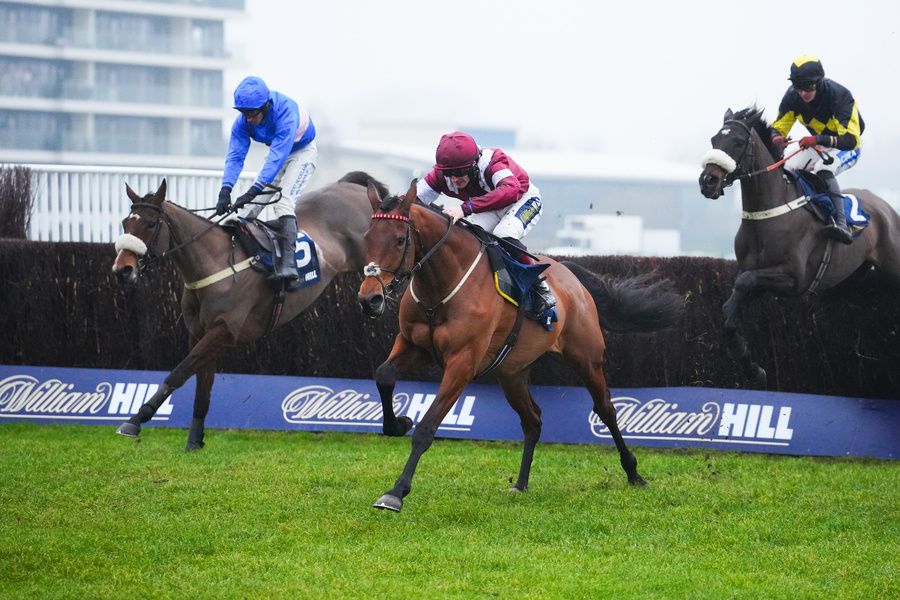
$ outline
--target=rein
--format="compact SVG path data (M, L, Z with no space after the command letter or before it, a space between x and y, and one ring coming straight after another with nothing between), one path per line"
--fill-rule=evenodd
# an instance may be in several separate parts
M785 164L787 160L788 160L802 151L802 148L798 148L796 151L767 167L738 177L741 180L750 178L762 174L768 173Z
M167 249L158 255L152 254L152 249L155 245L158 238L160 229L157 227L153 237L147 245L147 256L159 261L180 250L198 240L215 227L219 225L219 220L212 223L205 229L181 244L175 239L176 245ZM132 212L135 207L142 208L148 208L155 211L161 215L159 221L163 221L169 229L170 234L174 238L174 231L170 220L162 207L152 203L138 202L131 205Z

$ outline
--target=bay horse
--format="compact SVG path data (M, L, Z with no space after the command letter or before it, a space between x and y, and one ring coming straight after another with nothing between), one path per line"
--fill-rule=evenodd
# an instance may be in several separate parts
M216 360L227 347L255 340L267 333L273 322L274 290L264 274L248 268L235 273L230 269L246 263L249 257L240 244L233 245L230 231L166 199L166 183L164 179L157 191L141 197L126 184L126 192L133 204L122 223L124 232L112 270L121 283L132 283L140 275L142 262L148 257L171 257L185 284L181 305L184 321L190 335L190 353L171 371L158 391L141 406L137 414L118 427L117 433L137 438L142 424L150 420L165 400L194 374L197 378L192 420L187 439L187 450L195 450L204 447L204 425L215 375ZM319 281L285 294L276 326L287 323L314 302L337 274L361 270L364 263L363 235L369 224L371 212L366 187L370 184L387 193L385 186L362 172L350 172L339 181L301 196L296 207L298 222L316 243L321 274ZM220 274L226 275L195 290L189 282L210 281Z
M836 244L826 238L824 226L810 211L797 209L805 200L804 193L774 160L782 153L772 146L769 129L762 116L762 110L752 106L735 113L727 109L722 128L711 138L712 148L703 159L703 169L699 179L701 193L712 200L722 196L726 187L741 180L742 220L733 243L739 271L731 295L723 306L727 351L738 363L745 378L755 387L766 387L766 371L753 360L748 344L738 330L740 306L754 293L767 291L790 296L798 296L832 288L860 269L872 266L892 285L900 287L900 215L882 199L866 189L848 189L843 191L857 196L860 205L872 220L850 245Z
M412 435L412 451L394 487L377 500L373 506L399 512L411 488L412 479L419 460L433 442L437 428L469 382L493 362L517 320L517 310L496 292L493 275L481 241L465 228L454 226L444 214L416 203L416 180L404 196L383 197L373 185L367 188L372 207L371 224L365 235L367 269L357 297L365 313L377 317L384 313L386 298L407 279L411 280L399 305L399 331L387 360L376 369L375 377L383 408L385 435L403 435L413 427L410 417L394 415L393 392L397 375L434 359L444 370L436 397ZM629 484L647 485L637 470L637 459L627 447L620 432L604 372L606 353L601 322L610 329L650 331L668 326L680 319L684 300L664 281L648 284L645 276L614 282L598 277L578 265L559 263L546 257L539 257L551 265L544 273L557 298L557 320L550 331L536 321L522 321L517 343L494 371L507 400L520 417L525 443L514 492L527 490L534 450L542 432L541 411L529 390L529 373L536 360L546 352L558 353L580 376L593 398L593 409L612 434Z

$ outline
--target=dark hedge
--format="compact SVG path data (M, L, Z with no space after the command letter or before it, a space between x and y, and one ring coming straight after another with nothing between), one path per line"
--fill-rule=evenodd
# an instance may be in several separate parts
M4 281L0 312L3 342L0 346L0 363L147 370L171 370L187 353L187 334L180 317L181 280L170 265L145 275L134 288L120 288L109 271L115 255L111 245L0 240L0 280ZM768 371L771 390L879 398L900 398L900 305L897 293L870 274L829 293L799 300L760 296L743 310L744 331L759 363ZM696 386L727 388L741 387L736 367L724 352L721 309L737 273L734 261L706 258L609 257L584 257L575 261L597 272L623 277L650 271L673 280L687 301L687 309L680 325L656 334L608 334L608 380L613 387ZM374 321L363 317L356 304L359 275L341 276L306 313L256 343L228 350L218 367L225 372L368 378L390 350L396 330L396 311ZM549 355L541 359L531 375L536 384L577 385L577 380L560 359ZM436 367L412 374L411 378L432 379L440 376Z

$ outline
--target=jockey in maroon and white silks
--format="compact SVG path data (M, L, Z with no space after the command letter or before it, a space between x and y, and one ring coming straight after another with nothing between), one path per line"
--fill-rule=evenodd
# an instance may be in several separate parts
M519 241L539 219L542 207L540 192L520 166L499 149L479 148L472 137L462 132L457 131L442 136L436 151L436 166L417 184L417 197L422 203L431 204L442 194L458 199L463 203L459 206L445 206L441 209L454 221L463 218L500 238L512 239L512 244L524 252L525 246ZM554 308L556 300L545 279L539 277L532 286L537 298L526 312L531 318L543 322L548 331L557 317ZM529 264L534 260L524 253L513 258Z
M531 182L526 171L499 149L479 148L470 136L462 132L453 132L442 137L436 152L436 166L418 183L417 196L422 203L430 204L442 194L461 200L462 205L445 207L443 211L456 220L464 217L469 221L500 237L522 238L539 219L542 207L539 189Z

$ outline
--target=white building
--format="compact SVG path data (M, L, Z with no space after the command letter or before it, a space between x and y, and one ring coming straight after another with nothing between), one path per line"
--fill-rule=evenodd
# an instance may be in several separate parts
M245 0L31 0L27 3L0 0L0 131L0 163L40 163L142 165L220 169L225 148L222 132L223 117L231 110L223 106L223 73L229 61L224 44L224 22L243 14Z
M585 214L565 216L562 228L557 231L557 245L545 248L547 254L576 256L591 255L676 256L682 254L680 232L675 229L650 229L644 227L644 217L629 215Z

